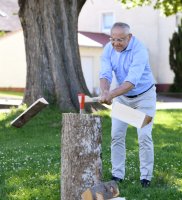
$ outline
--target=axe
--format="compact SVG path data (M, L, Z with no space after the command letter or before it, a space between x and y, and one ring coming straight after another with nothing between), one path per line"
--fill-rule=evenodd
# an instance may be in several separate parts
M100 101L100 97L91 97L84 95L86 94L80 93L78 95L78 99L80 107L80 114L83 113L84 113L85 102L86 103L99 102Z
M114 102L112 108L111 115L112 117L124 122L125 122L137 128L142 128L146 125L150 123L152 120L152 118L144 113L144 112L137 110L125 105L118 102ZM91 97L87 96L82 93L77 95L79 96L78 97L80 105L80 113L84 113L84 107L85 103L92 102L98 102L100 101L100 97Z

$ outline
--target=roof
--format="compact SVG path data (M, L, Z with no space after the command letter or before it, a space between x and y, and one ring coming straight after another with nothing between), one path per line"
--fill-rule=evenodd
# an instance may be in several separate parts
M109 36L103 33L99 33L89 32L79 31L78 34L78 42L79 46L96 47L101 47L105 46L105 45L109 40Z
M79 46L92 47L101 47L105 46L105 45L109 40L109 36L102 33L95 33L91 32L92 38L87 36L85 36L84 32L78 32L78 42ZM2 37L0 37L0 41L3 40L5 40L12 36L13 36L23 31L22 30L21 28L20 30L11 32ZM85 33L89 34L89 32L87 32Z
M79 31L79 33L88 38L102 45L103 46L105 46L109 41L110 36L104 33L100 33L92 32Z
M20 21L18 15L19 7L17 1L18 0L0 0L0 31L15 31L21 29L21 26Z
M78 33L78 42L79 46L92 47L102 47L103 45L85 36L80 33Z

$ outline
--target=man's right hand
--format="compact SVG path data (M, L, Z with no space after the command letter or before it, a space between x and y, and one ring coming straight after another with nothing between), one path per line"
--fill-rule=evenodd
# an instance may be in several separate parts
M112 103L112 99L113 99L110 92L109 91L106 91L102 92L100 99L100 103L104 103L108 105L111 105Z

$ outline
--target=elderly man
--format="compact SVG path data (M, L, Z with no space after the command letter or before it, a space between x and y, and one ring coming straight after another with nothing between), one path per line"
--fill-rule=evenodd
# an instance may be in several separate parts
M114 24L111 30L111 35L110 42L105 46L102 57L102 62L100 74L101 103L111 104L113 100L116 101L141 111L151 117L151 122L147 125L137 130L139 146L140 170L140 182L143 187L149 187L153 173L154 157L154 153L152 137L153 118L155 114L156 106L156 89L154 84L154 80L150 66L147 49L144 46L138 39L131 34L129 25L124 23L119 22ZM112 138L111 147L112 177L113 180L121 182L124 178L125 174L125 159L126 155L125 144L125 140L128 124L125 123L114 118L112 118L112 129L111 134ZM118 86L114 89L110 91L110 87L112 80L112 76L114 72Z

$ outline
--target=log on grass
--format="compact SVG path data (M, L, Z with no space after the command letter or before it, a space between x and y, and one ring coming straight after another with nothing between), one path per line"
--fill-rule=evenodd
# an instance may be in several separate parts
M102 166L101 155L102 127L101 129L101 119L99 116L88 114L82 114L66 113L63 114L62 125L61 153L61 200L71 200L75 199L79 200L81 199L81 195L86 189L91 187L97 184L101 183Z
M104 182L96 185L92 187L87 189L81 196L82 196L82 200L107 200L118 196L119 194L119 189L117 184L116 181L111 181L107 182Z
M44 98L40 98L37 100L32 104L22 113L16 118L11 122L11 125L16 127L19 128L21 127L36 115L45 107L49 104Z

